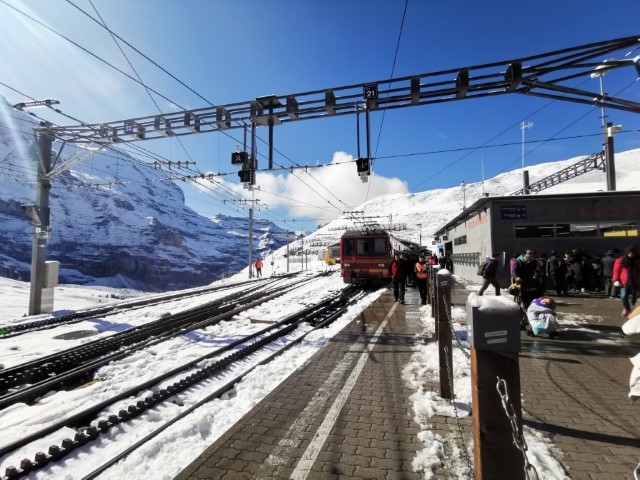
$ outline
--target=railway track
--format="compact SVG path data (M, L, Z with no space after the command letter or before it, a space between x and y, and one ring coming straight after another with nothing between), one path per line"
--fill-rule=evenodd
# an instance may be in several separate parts
M245 281L231 284L212 286L143 298L115 303L107 306L92 308L63 315L49 317L22 323L7 323L0 325L0 340L38 331L76 323L94 318L116 314L122 311L158 305L186 298L199 296L215 292L222 291L253 283L268 283L270 279L265 279Z
M49 391L69 388L78 383L87 381L96 369L111 362L125 357L135 352L188 332L216 324L241 312L273 299L312 280L308 279L285 287L278 281L267 285L261 284L247 292L236 293L177 314L170 315L142 326L137 327L23 364L0 371L0 410L18 402L28 403Z
M0 457L10 453L63 428L71 428L76 432L73 438L66 438L59 443L51 445L46 452L37 452L33 458L24 458L18 466L11 466L6 469L3 479L13 479L22 477L61 459L74 451L106 434L113 435L123 431L118 426L138 418L144 418L147 411L180 396L189 395L197 387L213 377L229 370L231 366L244 362L261 349L293 334L303 325L310 324L315 327L280 346L266 357L212 392L207 393L189 407L124 450L83 478L95 477L145 443L204 404L222 396L256 368L267 363L301 341L313 330L326 326L341 316L348 307L360 298L361 289L351 286L341 292L313 305L307 307L261 330L175 368L165 373L53 423L44 428L0 448ZM127 406L114 407L119 403L128 398L133 398ZM168 385L163 384L173 377L174 381ZM182 400L178 404L186 403Z

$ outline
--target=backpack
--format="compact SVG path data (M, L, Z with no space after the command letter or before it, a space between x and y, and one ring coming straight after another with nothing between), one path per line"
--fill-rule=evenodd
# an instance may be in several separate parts
M477 275L482 276L484 275L486 267L488 263L488 261L485 261L479 266L477 271Z

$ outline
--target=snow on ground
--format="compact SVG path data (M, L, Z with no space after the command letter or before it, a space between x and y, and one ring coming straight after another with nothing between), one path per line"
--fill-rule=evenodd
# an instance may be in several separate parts
M103 367L96 372L94 381L72 391L47 393L33 406L19 404L4 410L0 422L3 446L29 432L37 431L53 422L179 366L188 363L266 326L261 322L278 320L344 287L337 271L331 276L313 279L312 275L327 268L320 262L309 262L310 270L301 277L281 282L299 282L299 278L312 280L287 294L241 314L228 321L160 343ZM265 366L258 367L223 398L207 403L105 472L100 478L172 478L294 371L384 292L379 290L369 294L330 327L311 332L301 343ZM425 446L414 458L413 467L427 478L432 478L434 466L444 464L460 478L465 478L466 459L456 435L445 438L431 431L430 424L434 416L468 416L471 409L471 390L466 330L462 322L466 314L460 306L452 309L453 324L459 342L454 342L453 365L455 408L424 387L424 380L438 380L437 343L428 340L434 334L434 321L430 314L430 306L420 307L420 318L424 326L424 332L415 338L413 358L404 368L403 379L414 391L412 397L415 419L422 429L418 436ZM80 478L227 382L236 375L251 368L278 348L282 342L276 342L266 352L254 354L251 358L156 407L132 421L123 424L75 452L64 460L31 475L35 479L60 478ZM170 307L159 305L116 315L99 325L93 320L0 341L0 354L12 366L62 348L93 340L99 335L109 335L125 326L145 323L168 311L175 312L225 295L228 290L174 302ZM542 479L566 479L562 469L551 454L555 449L542 434L526 428L525 435L529 448L528 457ZM77 287L71 288L61 287L56 293L56 308L66 311L91 307L109 301L122 301L110 297L118 291ZM64 429L0 459L0 472L10 465L19 465L21 458L33 458L35 453L74 434L72 430ZM2 279L0 285L9 318L20 309L11 310L10 305L21 305L28 301L29 284ZM60 333L95 328L97 335L77 340L54 340ZM103 413L104 417L148 395L144 390L133 398L125 399ZM581 328L577 320L561 313L560 321L566 328ZM246 270L224 282L245 281L248 275ZM163 381L162 386L169 385L187 374L180 374ZM447 443L454 453L453 458L445 458L444 447ZM310 331L310 326L290 335L289 339ZM463 446L472 463L472 444ZM200 367L214 363L216 357L200 362ZM468 284L470 294L478 289L478 285ZM287 267L278 265L282 272Z

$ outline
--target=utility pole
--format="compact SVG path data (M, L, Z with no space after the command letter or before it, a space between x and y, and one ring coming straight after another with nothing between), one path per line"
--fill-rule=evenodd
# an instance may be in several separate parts
M290 231L287 231L287 247L286 251L287 265L287 273L289 273L289 258L290 252L289 248L290 242Z
M522 169L524 169L525 157L525 148L524 144L525 138L525 130L533 127L533 123L531 122L525 123L523 120L520 127L522 131Z
M39 209L40 225L33 225L32 261L31 268L29 315L35 315L42 313L42 290L44 285L45 273L46 244L50 229L50 218L49 199L51 184L48 174L50 174L53 137L45 132L41 131L37 133L38 163L36 182L36 201L35 206Z
M463 197L463 211L466 210L466 182L462 180L461 185Z
M622 127L621 125L614 125L609 122L606 125L606 130L607 142L605 152L606 177L607 191L616 191L616 179L614 157L614 143L613 139L615 133L621 131Z

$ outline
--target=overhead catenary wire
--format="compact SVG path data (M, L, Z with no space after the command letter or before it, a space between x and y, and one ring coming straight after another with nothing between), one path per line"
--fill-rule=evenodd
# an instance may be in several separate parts
M404 24L405 19L408 7L409 0L405 0L405 3L399 32L397 40L396 45L390 76L389 78L393 78L401 40ZM374 157L376 157L378 151L386 113L386 110L384 110L381 117L380 127L378 131L378 135L374 152ZM365 202L367 201L370 192L370 188L373 181L373 177L371 177L368 183L367 192L365 198Z
M131 48L175 80L212 106L214 106L214 104L198 93L158 64L147 56L120 37L107 27L105 23L97 20L92 16L69 0L66 1L85 15L105 29L113 36L121 40ZM342 211L336 207L328 200L299 177L294 175L296 178L335 208L338 211ZM314 181L315 181L339 201L344 204L347 208L352 208L335 195L332 191L328 189L320 182L316 178L309 174ZM299 165L275 148L274 150L293 164ZM237 142L239 141L226 132L222 132L223 134ZM187 110L178 104L178 103L163 97L184 110ZM265 143L267 143L258 136L257 139ZM140 81L139 83L147 88L144 83ZM154 90L149 88L152 92L157 93ZM265 158L266 158L263 154L258 154Z

